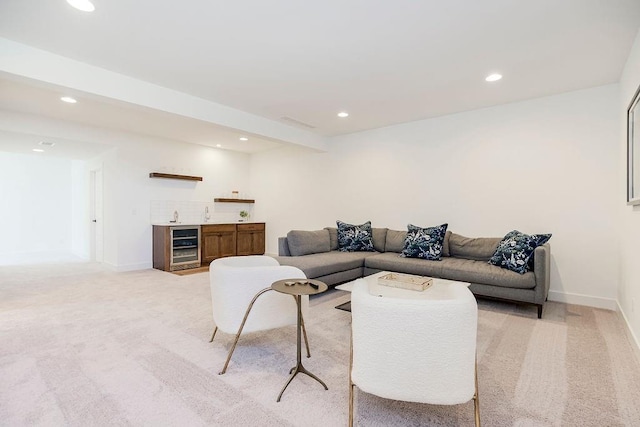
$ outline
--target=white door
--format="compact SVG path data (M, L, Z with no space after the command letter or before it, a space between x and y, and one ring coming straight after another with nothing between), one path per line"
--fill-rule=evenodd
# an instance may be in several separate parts
M91 227L90 236L91 240L90 244L92 261L103 262L103 234L104 230L103 221L103 178L102 169L91 170L90 183L90 213Z

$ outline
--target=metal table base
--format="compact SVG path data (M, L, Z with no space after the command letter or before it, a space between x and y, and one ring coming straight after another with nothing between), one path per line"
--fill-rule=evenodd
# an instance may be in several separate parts
M328 388L326 384L315 375L306 369L302 364L301 349L302 309L301 311L301 295L295 295L297 307L297 363L290 371L291 375L278 396L277 401L279 403L285 390L298 373L303 373L316 380L328 391Z

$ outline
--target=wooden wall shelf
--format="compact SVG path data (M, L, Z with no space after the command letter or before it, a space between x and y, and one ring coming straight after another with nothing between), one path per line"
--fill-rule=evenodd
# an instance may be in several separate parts
M149 174L150 179L151 178L159 178L174 179L183 180L198 181L202 181L203 179L202 177L196 176L179 175L153 172Z
M225 198L214 198L214 202L231 203L255 203L255 199L245 199Z

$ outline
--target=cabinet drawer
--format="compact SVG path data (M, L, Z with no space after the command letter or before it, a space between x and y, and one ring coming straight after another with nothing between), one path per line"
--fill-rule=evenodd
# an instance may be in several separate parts
M210 225L202 225L201 228L201 233L204 234L208 233L231 232L235 232L236 228L235 224L214 224Z
M249 223L247 224L237 224L237 230L240 231L264 231L265 229L265 223Z

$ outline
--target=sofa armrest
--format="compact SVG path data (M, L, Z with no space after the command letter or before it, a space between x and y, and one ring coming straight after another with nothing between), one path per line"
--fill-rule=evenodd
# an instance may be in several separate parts
M549 242L545 244L537 247L534 253L534 273L536 282L535 295L535 303L539 305L544 304L547 298L550 286L550 247Z
M279 237L278 240L278 255L281 256L291 256L290 250L289 249L287 237Z

